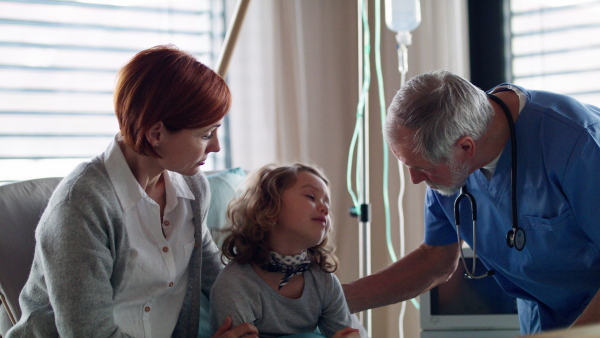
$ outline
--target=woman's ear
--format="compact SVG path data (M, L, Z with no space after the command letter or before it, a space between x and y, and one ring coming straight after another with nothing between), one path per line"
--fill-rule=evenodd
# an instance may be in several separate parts
M164 131L164 125L161 120L155 124L150 128L147 130L145 136L147 141L153 146L157 146L160 142L162 139Z
M472 159L475 155L476 146L473 138L468 136L467 136L460 138L455 144L455 145L458 149L460 155L461 153L461 157L468 159Z

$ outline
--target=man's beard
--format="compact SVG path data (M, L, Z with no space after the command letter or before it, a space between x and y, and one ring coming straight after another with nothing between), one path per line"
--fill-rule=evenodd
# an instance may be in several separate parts
M445 196L451 196L455 194L465 184L469 174L469 163L465 162L461 163L454 158L453 158L448 161L448 165L451 177L451 185L441 185L428 180L425 181L427 185L441 194Z

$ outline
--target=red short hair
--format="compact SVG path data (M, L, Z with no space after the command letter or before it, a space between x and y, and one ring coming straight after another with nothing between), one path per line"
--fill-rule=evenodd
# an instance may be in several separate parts
M145 137L145 133L155 124L162 121L168 130L175 132L185 129L200 128L208 126L222 119L231 107L231 94L225 81L217 74L190 54L171 45L153 47L139 52L119 71L114 97L115 113L118 119L121 133L125 143L131 145L135 151L141 154L159 157Z

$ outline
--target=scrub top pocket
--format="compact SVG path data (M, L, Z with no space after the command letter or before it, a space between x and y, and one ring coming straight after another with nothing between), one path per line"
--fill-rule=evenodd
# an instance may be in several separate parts
M559 215L551 218L546 218L531 216L523 216L521 227L525 230L526 236L526 243L525 248L529 257L533 260L533 264L539 269L540 265L550 267L554 270L559 267L565 271L574 270L589 269L590 264L594 263L588 259L594 259L596 250L588 236L580 229L572 212L571 208Z

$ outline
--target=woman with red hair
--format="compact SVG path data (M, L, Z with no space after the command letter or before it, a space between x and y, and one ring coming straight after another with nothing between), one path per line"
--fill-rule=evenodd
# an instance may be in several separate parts
M209 206L209 190L207 178L200 170L209 153L220 151L217 131L231 104L231 93L222 78L191 55L172 46L157 46L138 53L120 70L114 96L115 112L121 129L104 153L79 166L62 180L50 200L36 231L36 248L32 271L19 299L23 315L7 337L38 336L90 337L197 337L200 315L200 293L209 294L213 283L222 268L219 251L204 224ZM227 321L215 335L226 337L252 336L257 333L255 328L245 323L230 330L231 322Z

